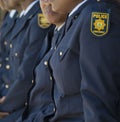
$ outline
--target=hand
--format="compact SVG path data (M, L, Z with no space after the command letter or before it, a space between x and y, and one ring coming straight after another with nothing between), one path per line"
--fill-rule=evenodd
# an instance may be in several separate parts
M4 95L1 99L0 97L0 104L4 102L6 98Z
M9 113L5 112L0 112L0 118L3 118L9 115ZM0 97L0 104L4 102L6 98L4 95L1 99Z
M5 117L9 115L9 113L5 112L0 112L0 119Z

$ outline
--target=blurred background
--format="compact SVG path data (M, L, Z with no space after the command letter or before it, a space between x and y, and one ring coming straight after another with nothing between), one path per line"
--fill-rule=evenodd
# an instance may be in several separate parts
M1 25L4 14L4 13L0 8L0 25Z

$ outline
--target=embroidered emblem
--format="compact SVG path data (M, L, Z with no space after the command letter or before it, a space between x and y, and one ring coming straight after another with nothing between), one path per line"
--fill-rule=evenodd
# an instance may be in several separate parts
M93 12L91 18L91 31L94 35L98 36L102 36L108 33L109 21L109 13L103 13L97 12Z
M38 14L38 25L42 28L48 28L51 24L47 21L46 17L42 14Z

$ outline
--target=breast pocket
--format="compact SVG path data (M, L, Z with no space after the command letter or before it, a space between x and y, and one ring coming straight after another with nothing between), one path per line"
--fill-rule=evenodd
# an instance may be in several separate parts
M21 62L23 55L20 51L16 50L18 51L11 52L13 53L11 54L13 58L13 61L17 60L20 60ZM13 62L13 63L14 63L15 62Z
M10 62L12 67L12 69L15 75L16 71L17 72L20 65L23 59L23 54L17 50L15 51L13 51L11 55L11 56L10 60L11 58Z
M66 47L61 47L58 52L59 54L58 53L59 57L60 62L61 61L66 57L67 57L68 53L69 55L70 48Z

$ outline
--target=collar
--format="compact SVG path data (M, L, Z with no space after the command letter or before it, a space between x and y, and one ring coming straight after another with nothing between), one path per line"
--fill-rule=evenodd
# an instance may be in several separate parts
M85 1L81 2L70 12L69 17L76 11L77 11L79 7L87 1L88 0L83 0Z
M16 10L11 10L9 13L9 17L12 18L13 18L16 12Z
M58 29L56 26L57 31L58 31L63 27L65 23L63 23L63 24L58 27Z
M20 13L19 18L21 18L24 14L25 11L23 9Z
M36 3L39 1L37 0L33 1L26 9L25 11L24 9L24 17L28 12L35 4Z

